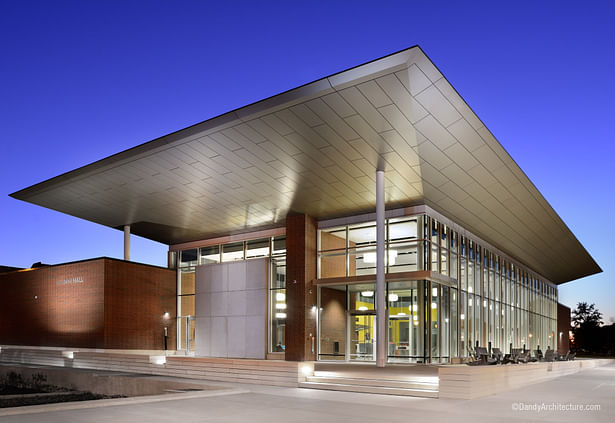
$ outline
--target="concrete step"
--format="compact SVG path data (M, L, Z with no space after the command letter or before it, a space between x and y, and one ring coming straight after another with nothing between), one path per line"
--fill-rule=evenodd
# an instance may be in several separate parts
M313 381L299 382L299 387L304 388L351 392L366 393L391 395L420 397L437 398L438 396L438 389L429 389L407 388L398 387L378 386L380 381L370 380L364 383L371 383L374 385L368 385L348 384L341 380L335 381L338 383L322 382L315 381L313 380L318 378L312 378Z
M306 382L313 382L339 384L365 386L374 386L394 388L429 390L438 390L438 383L407 380L377 379L361 378L337 377L310 376L306 377Z

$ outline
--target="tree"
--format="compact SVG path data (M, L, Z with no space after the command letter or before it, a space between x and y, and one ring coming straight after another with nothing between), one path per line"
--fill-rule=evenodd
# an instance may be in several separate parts
M598 333L601 324L603 323L601 314L592 302L591 306L585 302L579 302L576 309L572 310L572 318L575 348L578 350L589 352L598 352L601 348L601 338Z

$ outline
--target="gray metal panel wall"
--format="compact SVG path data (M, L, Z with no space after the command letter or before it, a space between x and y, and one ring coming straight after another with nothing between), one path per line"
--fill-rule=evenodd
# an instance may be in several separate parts
M195 310L196 317L195 352L197 356L232 358L251 358L264 359L266 355L267 323L267 292L269 269L269 258L204 265L196 267L196 287Z

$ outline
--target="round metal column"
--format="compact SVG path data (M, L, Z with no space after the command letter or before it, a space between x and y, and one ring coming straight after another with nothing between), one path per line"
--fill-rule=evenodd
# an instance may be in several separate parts
M385 367L387 359L387 330L386 307L385 270L384 260L385 258L385 211L384 188L384 171L378 170L376 176L376 219L377 241L376 276L376 316L377 320L376 355L377 367Z
M130 259L130 225L124 225L124 260L129 261Z

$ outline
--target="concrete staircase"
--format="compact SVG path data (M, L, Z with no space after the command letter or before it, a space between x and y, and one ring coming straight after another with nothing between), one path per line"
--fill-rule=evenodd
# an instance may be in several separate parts
M303 380L303 363L275 360L208 358L181 356L165 356L163 351L149 351L150 355L141 351L134 352L110 351L103 352L94 350L9 346L1 346L0 351L0 363L6 363L103 370L177 377L246 384L256 384L276 386L297 387L299 382Z
M429 381L398 380L377 378L354 377L334 376L319 376L317 371L314 376L307 376L305 382L300 382L299 386L303 388L365 393L435 398L438 398L438 383Z

